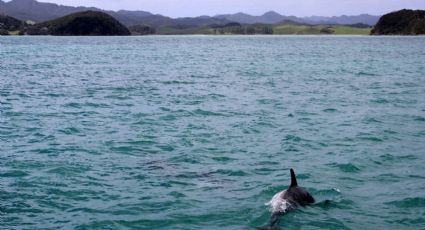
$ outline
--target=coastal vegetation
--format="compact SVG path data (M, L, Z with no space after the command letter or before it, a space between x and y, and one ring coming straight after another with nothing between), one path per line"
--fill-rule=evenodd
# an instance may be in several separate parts
M25 28L26 23L12 17L7 16L3 15L0 15L0 35L5 35L16 34L18 33Z
M274 29L274 34L285 35L321 35L319 34L328 35L366 35L370 33L370 27L368 26L361 27L354 25L327 25L325 24L317 25L301 24L297 23L288 22L278 25L274 26L273 31Z
M371 27L358 27L351 25L316 25L300 24L288 21L277 25L263 24L250 24L230 23L223 25L219 25L215 24L206 26L195 27L187 26L171 26L155 28L156 32L149 34L170 35L188 35L192 34L215 35L253 35L257 34L272 35L340 35L348 34L346 35L367 35L370 33ZM129 27L133 34L138 34L133 32L133 27Z
M265 24L261 24L243 25L239 23L233 22L235 23L229 23L225 25L216 25L212 27L214 32L214 34L264 34L273 34L273 26Z
M156 32L155 28L153 28L147 25L137 25L129 27L129 31L130 30L132 35L148 35L155 34Z

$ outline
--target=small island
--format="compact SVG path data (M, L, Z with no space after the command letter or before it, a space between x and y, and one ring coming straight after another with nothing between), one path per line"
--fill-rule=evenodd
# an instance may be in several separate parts
M382 16L372 30L370 35L421 35L425 34L425 10L409 10L405 9L399 11L390 13Z

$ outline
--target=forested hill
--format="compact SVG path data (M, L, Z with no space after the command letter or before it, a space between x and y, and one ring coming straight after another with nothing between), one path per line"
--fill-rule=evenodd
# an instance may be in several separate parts
M382 16L378 22L374 27L371 32L372 35L418 35L425 34L425 10L409 10L405 9L399 11L390 13Z
M93 11L86 11L68 15L54 20L41 23L35 25L26 30L26 34L33 35L61 35L67 36L71 35L80 36L89 35L93 36L108 35L131 35L128 29L115 19L109 15L105 13Z
M9 31L20 31L25 27L25 23L19 20L9 16L3 15L0 14L0 35L9 35Z

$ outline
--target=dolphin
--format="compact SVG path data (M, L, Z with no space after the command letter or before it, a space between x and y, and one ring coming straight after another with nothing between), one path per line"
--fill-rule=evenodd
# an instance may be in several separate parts
M274 226L279 220L280 216L299 207L303 207L307 205L314 204L315 200L312 195L310 195L307 191L300 187L298 185L295 173L291 167L290 171L291 177L291 183L287 189L280 192L274 195L272 199L264 205L269 205L272 215L267 225L258 229L268 230L275 229L280 229Z

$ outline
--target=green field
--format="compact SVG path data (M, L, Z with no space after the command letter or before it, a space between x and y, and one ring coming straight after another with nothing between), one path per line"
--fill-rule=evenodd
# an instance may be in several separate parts
M20 31L18 30L14 30L16 31L8 31L9 35L19 35Z
M313 25L291 24L283 24L281 25L277 25L273 27L274 34L283 35L314 35L325 34L346 35L366 35L370 34L371 28L361 28L342 25Z

